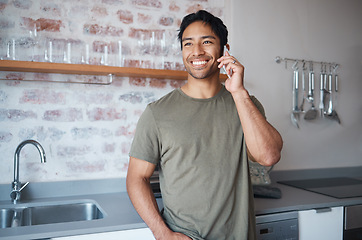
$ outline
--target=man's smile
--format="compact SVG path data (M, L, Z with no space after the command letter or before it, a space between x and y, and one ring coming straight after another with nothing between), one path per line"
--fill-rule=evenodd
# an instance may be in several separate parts
M204 60L202 61L198 60L200 61L192 61L191 63L195 66L200 66L204 65L209 61Z
M210 60L211 59L207 59L203 58L201 59L199 58L195 58L197 59L193 59L189 60L189 63L196 69L200 69L207 66L207 65Z

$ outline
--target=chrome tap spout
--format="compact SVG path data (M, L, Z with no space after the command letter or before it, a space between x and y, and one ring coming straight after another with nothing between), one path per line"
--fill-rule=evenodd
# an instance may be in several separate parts
M27 144L31 144L35 146L38 150L40 155L41 160L41 164L46 162L46 157L45 152L42 146L37 141L33 140L25 140L19 144L15 152L14 159L14 180L12 183L12 191L10 195L11 198L14 204L19 200L21 195L21 191L28 183L22 187L19 178L19 157L21 149Z

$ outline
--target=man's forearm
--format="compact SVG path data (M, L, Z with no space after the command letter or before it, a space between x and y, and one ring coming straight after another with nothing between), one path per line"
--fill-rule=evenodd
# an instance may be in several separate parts
M280 158L280 154L283 144L281 136L275 128L267 122L263 115L260 112L250 98L249 93L245 90L237 93L233 93L233 97L236 105L240 120L244 131L246 144L251 155L253 156L254 160L263 165L272 165L278 162Z
M171 231L167 226L160 215L157 203L148 180L146 179L132 179L131 177L127 177L127 188L128 194L136 210L141 217L152 231L156 239L162 239L164 235Z

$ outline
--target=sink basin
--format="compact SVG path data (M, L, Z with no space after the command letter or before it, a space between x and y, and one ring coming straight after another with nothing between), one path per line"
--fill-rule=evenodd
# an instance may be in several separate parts
M6 228L11 227L13 218L14 217L16 213L15 209L0 209L0 228Z
M27 226L47 224L62 223L80 221L89 221L104 218L104 214L95 202L85 201L83 202L52 204L22 205L5 208L0 208L0 228L7 228L12 227Z

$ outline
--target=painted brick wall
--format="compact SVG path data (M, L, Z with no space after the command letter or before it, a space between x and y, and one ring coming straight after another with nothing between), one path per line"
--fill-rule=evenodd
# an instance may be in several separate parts
M64 181L68 180L125 177L128 165L128 153L138 118L148 103L157 99L173 89L181 86L185 81L131 78L115 78L111 85L66 83L70 81L100 83L107 81L106 77L6 72L0 72L0 165L0 183L11 183L13 176L13 158L16 147L22 140L31 139L39 141L46 151L47 163L41 164L37 150L31 144L24 147L20 157L20 181ZM124 66L149 66L157 62L159 55L140 50L139 43L140 38L149 38L153 31L158 41L167 33L168 47L172 44L182 17L188 13L201 9L205 9L223 18L224 1L201 0L197 1L135 0L66 0L62 1L48 0L0 0L0 58L5 56L6 43L11 37L19 43L18 59L30 61L29 54L34 39L29 37L29 32L36 26L39 40L45 42L50 39L56 44L70 42L76 47L71 54L79 56L80 50L87 43L90 47L90 63L101 64L105 44L109 47L109 56L116 60L118 51L118 41L122 40L122 51L124 58ZM161 68L182 69L179 56L169 56L174 53L168 52ZM33 59L42 60L44 56L43 51L32 51Z

